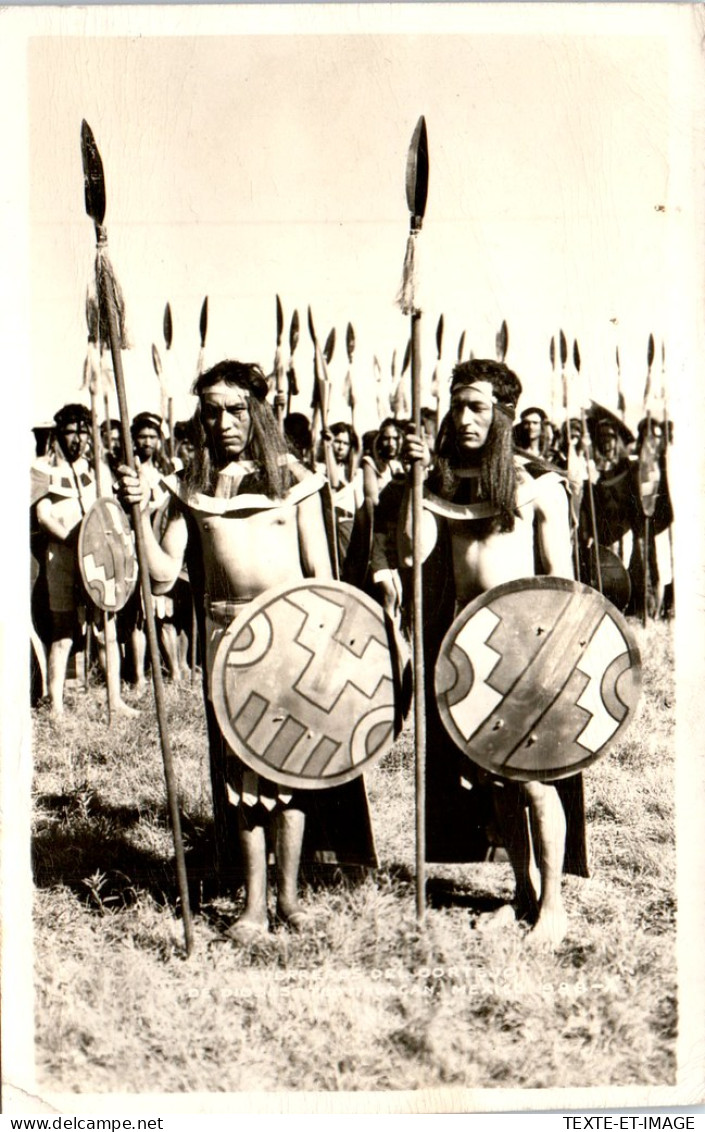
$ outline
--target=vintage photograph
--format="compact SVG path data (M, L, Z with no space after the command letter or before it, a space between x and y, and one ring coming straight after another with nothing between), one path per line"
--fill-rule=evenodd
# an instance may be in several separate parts
M703 929L702 560L703 139L702 14L690 5L293 5L5 10L7 200L2 267L7 388L17 390L6 471L14 554L3 647L3 1073L8 1112L137 1111L149 1099L159 1112L293 1111L314 1102L332 1111L437 1112L662 1107L703 1103L703 981L698 952Z

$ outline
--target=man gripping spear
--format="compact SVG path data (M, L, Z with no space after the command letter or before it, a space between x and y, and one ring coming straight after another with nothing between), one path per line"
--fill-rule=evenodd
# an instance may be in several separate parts
M562 868L587 875L581 778L568 776L557 788L537 778L520 783L479 769L445 735L431 681L424 674L437 659L445 624L483 591L534 574L535 553L539 553L544 573L563 579L572 578L568 501L563 484L555 473L533 472L525 459L514 456L513 419L522 384L503 362L473 360L456 364L451 381L451 409L442 422L436 445L436 467L427 486L434 489L423 516L423 468L431 463L419 422L418 375L420 312L414 293L415 238L425 209L428 163L425 121L421 118L414 135L407 168L407 191L412 219L402 293L403 309L411 314L415 430L405 441L405 456L411 468L412 484L401 519L400 547L414 573L414 662L417 771L417 906L419 918L423 915L425 862L481 859L488 848L484 837L492 812L516 875L516 897L512 917L530 922L535 939L558 943L567 931L567 919L561 896ZM422 583L428 615L423 617L421 562L428 557ZM566 861L566 827L572 849ZM428 760L426 749L426 711L428 718ZM533 859L529 819L536 849Z

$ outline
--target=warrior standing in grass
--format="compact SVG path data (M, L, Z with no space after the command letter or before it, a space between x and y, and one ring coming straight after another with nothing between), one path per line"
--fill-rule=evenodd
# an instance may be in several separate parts
M539 573L572 579L568 500L563 481L543 464L536 466L513 450L513 418L521 387L518 377L502 363L475 360L456 365L451 379L451 408L440 428L436 448L436 465L429 479L423 520L431 525L424 580L425 591L427 671L430 675L448 623L473 598L500 584ZM427 859L440 863L484 859L488 848L487 829L493 817L517 878L515 905L500 909L493 921L500 924L515 917L532 925L534 938L559 943L568 928L561 892L562 869L587 876L581 776L568 777L555 786L535 781L520 784L480 770L455 747L442 725L433 693L427 695L428 730L427 789ZM405 441L405 457L429 463L424 440L411 434ZM409 558L408 523L405 517L402 551Z
M267 877L268 833L272 834L277 880L276 919L294 929L304 927L305 918L299 906L298 880L307 823L307 840L331 862L336 857L362 866L375 863L367 810L352 816L353 803L365 800L361 780L327 791L316 806L315 792L293 791L268 781L245 766L226 745L214 716L210 678L216 647L227 627L244 606L267 589L307 577L331 578L331 558L325 530L321 496L322 478L308 473L288 452L266 400L267 380L258 366L225 360L199 376L192 391L199 397L194 458L181 476L167 479L173 498L160 544L148 519L148 492L144 482L126 468L121 469L124 499L129 503L140 502L150 571L156 592L170 590L186 558L200 619L199 632L204 643L206 712L208 720L215 826L221 867L232 863L232 840L237 837L245 869L246 907L228 934L237 943L247 943L268 930ZM355 835L366 842L361 849L350 848ZM340 845L347 834L350 839L345 850Z
M48 685L52 715L57 718L64 714L64 688L69 658L73 644L82 632L77 544L80 525L83 517L96 499L95 478L86 458L89 446L90 414L82 404L67 404L55 414L56 449L52 454L39 460L32 467L33 499L37 500L36 513L38 524L47 537L45 563L51 623L51 639L48 670Z

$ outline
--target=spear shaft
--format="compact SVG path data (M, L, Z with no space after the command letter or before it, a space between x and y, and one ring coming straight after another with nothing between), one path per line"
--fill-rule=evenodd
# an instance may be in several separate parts
M423 466L418 459L412 465L412 564L413 586L413 645L416 809L416 909L418 922L422 923L425 917L426 895L426 735L422 565ZM415 301L413 271L413 248L424 217L427 197L429 168L426 124L423 115L419 120L413 134L407 159L406 193L410 216L410 233L407 253L409 294L402 301L402 309L411 315L411 360L412 416L415 434L421 435L421 312Z
M135 539L152 674L155 703L162 753L169 810L174 843L178 886L181 899L186 951L189 956L193 946L193 933L181 825L171 747L166 722L166 709L159 646L157 638L147 553L142 527L142 517L139 502L131 505L131 518ZM100 291L108 321L111 353L113 361L125 459L131 470L137 470L130 431L127 425L129 418L119 341L113 288L109 273L100 270Z
M142 517L139 502L130 508L135 539L153 679L156 712L161 743L166 789L173 836L178 887L181 901L186 953L190 955L193 945L193 932L181 824L171 749L166 724L166 714L159 648L157 639L147 554L142 527ZM110 348L113 361L122 437L126 464L135 472L136 465L129 424L129 417L121 355L121 336L119 332L116 308L115 284L110 270L102 260L107 243L107 234L103 225L105 206L105 188L102 162L89 126L84 120L82 128L82 149L87 213L96 225L98 292L107 321Z

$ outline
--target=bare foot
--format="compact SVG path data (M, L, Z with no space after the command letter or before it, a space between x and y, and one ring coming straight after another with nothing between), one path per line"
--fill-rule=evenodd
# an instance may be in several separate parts
M298 907L284 909L282 906L278 906L276 914L277 923L287 928L294 933L300 933L305 931L313 926L313 917L309 914Z
M266 939L269 933L268 922L248 918L244 915L223 933L228 940L236 944L243 946L255 943Z
M111 703L109 706L110 714L113 715L125 717L135 717L140 714L140 710L132 707L127 704L122 700L120 700L115 703Z
M516 926L517 920L516 911L512 904L505 904L493 912L482 915L478 921L475 930L484 933L491 933L504 930L510 927Z
M568 919L564 907L561 905L552 909L541 909L536 923L529 934L528 941L533 944L546 943L556 947L563 941L568 929Z

